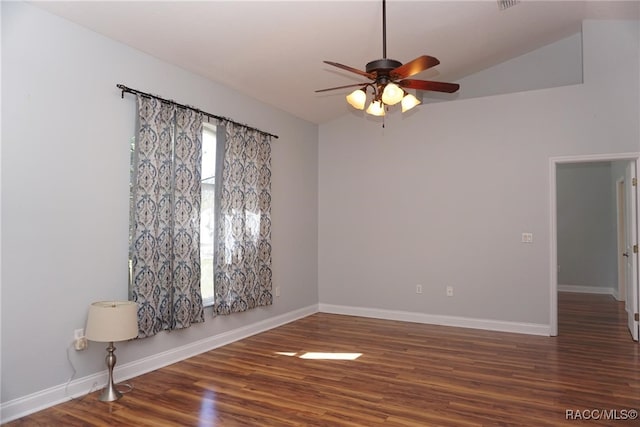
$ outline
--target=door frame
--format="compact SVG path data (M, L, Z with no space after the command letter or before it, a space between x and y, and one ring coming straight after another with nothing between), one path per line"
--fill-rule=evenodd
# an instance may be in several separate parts
M623 255L626 251L626 232L625 209L626 197L624 185L625 178L618 178L615 183L616 199L616 223L617 227L616 232L617 263L618 281L614 297L619 301L625 301L625 309L627 308L626 303L627 262Z
M553 157L549 159L549 180L550 190L549 194L550 240L550 275L549 279L550 287L550 301L549 314L550 318L549 327L549 336L558 336L558 282L557 278L558 274L557 243L557 185L556 176L557 166L561 164L601 162L606 161L636 161L637 164L640 157L640 152L631 152L629 153L607 154L583 155Z

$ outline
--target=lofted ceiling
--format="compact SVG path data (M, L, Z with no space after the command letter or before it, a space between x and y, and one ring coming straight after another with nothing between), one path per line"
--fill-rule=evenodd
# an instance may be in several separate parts
M362 81L362 77L324 64L322 60L330 60L364 70L366 63L382 57L382 0L342 1L237 1L136 1L32 2L37 6L99 33L236 90L308 121L321 124L347 113L349 108L344 99L349 89L319 94L313 93L317 89L345 85ZM413 77L454 82L458 79L578 32L583 19L640 19L640 1L541 1L523 0L507 10L499 10L496 0L470 1L387 0L387 56L405 63L423 54L435 56L442 64ZM173 94L159 94L174 99ZM154 88L137 88L152 92Z

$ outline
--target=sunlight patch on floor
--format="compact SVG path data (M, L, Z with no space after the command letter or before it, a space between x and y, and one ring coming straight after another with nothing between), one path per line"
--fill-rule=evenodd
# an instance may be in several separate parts
M334 352L306 352L299 355L297 352L276 352L276 354L281 355L292 357L298 357L302 359L319 360L355 360L362 356L362 353L356 353Z

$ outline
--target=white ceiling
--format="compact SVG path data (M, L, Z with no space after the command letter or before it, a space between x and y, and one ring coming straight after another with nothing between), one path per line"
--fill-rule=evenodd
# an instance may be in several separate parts
M382 58L382 0L343 1L137 1L34 2L37 6L161 59L228 86L308 121L320 124L347 113L348 106L343 98L348 89L320 94L313 93L317 89L363 82L360 76L323 64L324 59L363 69L368 61ZM524 0L503 12L498 9L496 0L472 1L415 1L387 0L387 56L405 63L423 54L435 56L442 64L413 78L452 81L578 32L582 19L640 19L640 1L540 1ZM168 94L158 94L181 102L190 103Z

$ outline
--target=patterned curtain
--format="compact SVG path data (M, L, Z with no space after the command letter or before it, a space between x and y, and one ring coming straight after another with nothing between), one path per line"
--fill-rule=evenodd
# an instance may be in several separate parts
M200 210L201 146L203 116L199 113L171 105L149 97L137 96L138 114L137 131L132 165L131 252L131 299L138 303L139 338L155 335L161 330L186 328L192 323L204 321L202 298L200 291L200 259L199 248Z
M225 138L223 159L220 184L218 190L220 195L216 217L217 234L215 244L215 293L214 314L229 314L272 304L271 237L271 221L270 217L271 205L271 137L240 125L225 121Z

